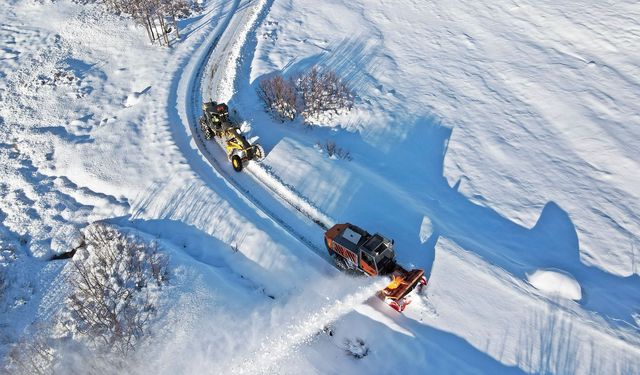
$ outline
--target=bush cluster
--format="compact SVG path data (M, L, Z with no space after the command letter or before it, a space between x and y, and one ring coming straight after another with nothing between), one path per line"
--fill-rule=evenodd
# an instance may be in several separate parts
M156 311L156 306L150 292L166 283L167 277L167 258L159 252L157 246L124 234L113 227L102 224L94 224L85 230L86 252L78 252L74 257L73 289L66 301L68 314L64 324L72 334L85 336L96 348L100 348L126 356L144 335L146 327Z
M276 74L261 80L258 89L259 96L264 102L266 109L282 121L290 121L300 115L306 124L313 124L331 120L333 116L348 111L353 107L355 96L353 92L337 73L329 69L323 69L317 66L313 66L307 71L293 78L286 79L280 74Z
M160 290L168 281L168 258L157 246L109 225L98 223L90 225L83 230L83 241L67 267L69 291L63 307L45 323L36 324L30 328L31 334L26 335L12 346L6 361L0 368L0 373L17 374L93 373L124 373L127 362L136 352L143 340L148 337L152 319L156 316L159 307L157 301Z
M317 142L316 147L323 151L327 153L327 155L331 158L343 159L344 160L351 161L352 157L350 153L344 149L338 146L335 141L329 140L323 142Z

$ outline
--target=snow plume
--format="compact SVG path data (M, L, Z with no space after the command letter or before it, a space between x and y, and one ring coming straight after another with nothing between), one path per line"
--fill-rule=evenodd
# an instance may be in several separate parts
M354 308L373 296L376 292L384 287L383 282L376 282L362 285L356 288L340 288L341 291L330 297L317 295L311 303L307 294L302 294L295 297L286 305L281 308L274 310L271 316L271 330L262 340L258 340L259 344L258 350L254 350L234 362L231 367L231 372L241 374L278 373L278 367L280 363L297 350L300 346L310 342L323 329L346 314L354 310ZM341 296L346 291L353 291ZM287 328L282 330L282 326Z
M154 343L147 356L147 360L141 362L136 371L143 373L171 374L176 373L219 373L242 374L277 373L286 372L286 363L295 359L290 356L305 345L311 342L328 326L353 310L367 300L375 296L376 291L383 287L383 280L377 281L367 278L353 278L340 274L335 277L315 281L285 301L274 300L253 294L246 298L239 294L224 297L219 295L211 301L213 306L206 307L207 302L187 307L193 314L187 316L185 311L177 311L183 307L177 305L176 315L192 319L186 321L176 320L176 325L169 328L170 332L159 332L158 336L149 341ZM235 303L241 303L245 307L244 311L234 308ZM239 291L219 291L223 293L238 293ZM194 312L199 321L193 321Z

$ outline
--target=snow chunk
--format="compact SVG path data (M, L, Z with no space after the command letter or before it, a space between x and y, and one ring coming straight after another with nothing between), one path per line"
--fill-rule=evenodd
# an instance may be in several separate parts
M133 92L128 95L123 105L127 108L131 107L135 105L141 100L143 95L147 93L150 89L151 88L150 86L139 92Z
M419 233L421 243L425 243L431 236L433 232L433 226L431 221L428 216L424 216L421 224L420 231L420 235Z
M543 293L577 301L581 300L581 288L579 283L569 274L555 270L537 270L532 274L528 274L527 277L530 284Z
M133 106L139 102L141 95L140 93L136 92L135 92L128 95L125 101L124 106L128 108Z

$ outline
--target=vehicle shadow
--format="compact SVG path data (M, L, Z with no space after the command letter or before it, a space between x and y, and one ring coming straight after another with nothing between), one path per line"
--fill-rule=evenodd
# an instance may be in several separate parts
M458 184L450 186L444 175L444 159L452 132L430 117L425 117L414 122L404 139L383 156L373 154L369 163L377 166L382 159L396 161L388 163L393 166L402 165L402 160L414 160L406 167L382 167L379 172L404 190L407 196L416 191L424 192L419 196L413 198L413 206L404 213L395 213L411 220L413 230L401 239L408 248L422 249L421 253L433 251L432 243L421 244L417 235L422 219L415 216L416 211L430 218L437 234L451 239L467 250L472 251L490 262L523 279L537 269L558 268L572 274L582 286L583 297L579 304L586 309L601 314L613 325L619 325L619 319L633 326L636 324L633 317L635 307L640 305L640 295L637 291L640 284L640 276L620 277L583 263L580 257L579 242L576 230L569 214L553 201L546 202L535 225L531 228L527 228L501 215L490 207L479 204L457 190ZM401 191L395 195L404 195Z

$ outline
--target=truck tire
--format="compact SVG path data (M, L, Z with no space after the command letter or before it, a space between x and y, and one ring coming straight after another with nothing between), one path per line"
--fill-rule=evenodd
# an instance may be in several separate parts
M231 158L231 161L233 169L237 172L239 172L241 171L243 167L241 158L237 155L233 155Z
M208 126L207 127L206 121L204 118L200 118L200 123L201 129L206 140L207 139L208 140L212 138L213 136L211 131Z
M334 260L334 262L337 268L343 271L348 271L350 270L345 261L343 258L335 254L332 254L332 256Z
M263 147L259 144L255 144L255 146L254 157L255 161L259 162L263 160L265 156L265 153Z

